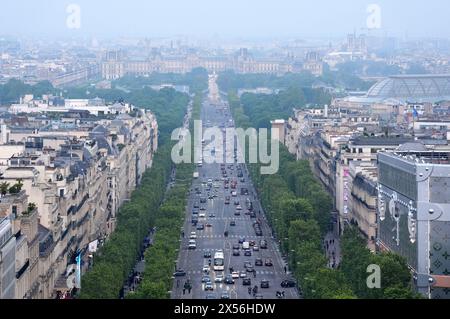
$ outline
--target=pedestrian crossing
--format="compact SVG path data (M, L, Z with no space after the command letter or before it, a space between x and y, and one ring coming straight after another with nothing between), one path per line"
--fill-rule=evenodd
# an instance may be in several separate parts
M284 275L286 274L282 271L273 271L257 270L256 273L258 275L268 275L266 276L273 275ZM204 273L200 270L196 271L186 271L187 275L203 275ZM247 277L251 278L253 277L253 273L247 273ZM242 271L234 270L235 271L241 272ZM241 270L244 271L246 270Z
M258 240L263 239L263 237L253 236L232 235L229 235L226 237L223 235L212 234L208 235L203 235L199 234L201 235L197 235L197 239L209 239L218 238L216 239L223 238L238 238L245 237L246 240Z

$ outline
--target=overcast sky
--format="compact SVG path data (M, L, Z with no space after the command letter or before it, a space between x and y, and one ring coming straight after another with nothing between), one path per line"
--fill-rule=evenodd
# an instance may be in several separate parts
M323 36L327 37L342 36L352 31L362 32L367 26L367 20L370 15L367 11L368 5L377 4L381 10L381 34L416 37L430 36L437 37L450 37L450 1L446 0L287 0L106 0L18 0L10 1L2 0L0 6L0 33L23 36L87 36L91 37L192 35L202 37L220 36L227 37L262 37ZM72 3L78 5L81 10L80 17L80 28L71 29L67 27L68 13L67 6Z

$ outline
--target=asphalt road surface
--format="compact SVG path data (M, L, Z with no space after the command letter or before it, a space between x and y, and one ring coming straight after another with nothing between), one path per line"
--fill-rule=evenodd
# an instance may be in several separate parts
M276 299L276 291L284 291L286 299L298 298L297 290L293 288L281 288L281 282L286 279L293 279L285 271L285 263L281 257L277 243L273 238L263 213L259 202L254 195L254 189L244 164L225 164L226 173L230 181L229 188L225 189L221 166L219 163L205 164L197 168L199 176L193 183L189 197L184 228L180 230L180 251L178 259L174 264L174 268L185 270L186 276L174 277L174 285L170 296L174 299L190 299L221 298L224 292L231 299L255 299L254 293L249 293L248 288L258 286L256 297L267 299ZM208 99L204 101L201 114L204 128L212 126L233 126L228 105L221 101ZM247 241L255 241L258 247L262 239L266 240L267 248L255 252L251 246L251 256L244 256L244 251L241 244L239 251L241 256L233 256L233 245L237 243L242 236ZM235 271L244 272L251 281L251 286L243 286L243 278L235 279L235 284L229 284L214 282L217 276L230 274L230 266ZM218 250L224 250L224 271L214 271L213 267L214 259L214 253ZM198 223L206 225L204 230L197 230L195 225L191 223L194 204L198 204L200 214L204 213L206 217L198 218ZM202 281L203 276L209 273L214 290L205 291L205 285ZM256 218L251 218L247 213L246 199L251 199ZM261 223L263 236L257 237L252 224L257 220ZM188 249L190 233L195 231L196 237L196 249ZM237 197L231 197L231 184L233 180L237 181ZM250 261L256 273L246 272L244 263ZM191 293L186 289L183 295L183 286L188 279L192 285ZM236 209L235 200L243 207L240 216L235 216ZM269 280L269 288L261 288L261 280ZM240 166L243 174L244 182L236 176ZM263 266L255 266L255 258L262 258ZM213 179L213 186L208 192L207 179ZM273 267L264 265L265 259L272 259ZM241 188L247 188L250 195L241 195ZM204 258L205 251L211 252L211 258ZM230 195L230 204L225 204L225 197ZM206 197L206 203L200 203L200 197ZM236 225L230 227L230 221L234 221ZM208 272L203 270L204 266L208 266ZM214 196L210 200L208 194ZM209 267L209 259L211 259L211 267ZM229 236L224 236L227 230Z

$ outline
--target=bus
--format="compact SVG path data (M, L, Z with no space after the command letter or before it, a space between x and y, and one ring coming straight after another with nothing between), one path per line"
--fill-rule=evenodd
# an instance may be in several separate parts
M214 270L217 271L224 271L224 254L222 250L218 250L214 255Z

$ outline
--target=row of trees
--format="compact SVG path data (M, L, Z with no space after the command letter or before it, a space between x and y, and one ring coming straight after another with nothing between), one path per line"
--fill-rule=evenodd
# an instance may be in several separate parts
M19 102L21 96L28 94L32 94L36 96L41 96L44 94L56 93L57 91L52 85L49 81L43 81L33 85L26 84L18 79L12 79L3 85L0 85L0 105L4 105Z
M356 230L346 230L342 243L343 262L339 269L327 269L327 260L321 240L330 228L332 204L332 200L314 176L307 161L298 161L280 143L279 173L272 175L260 175L260 164L249 164L249 169L269 221L280 242L282 251L288 258L290 268L302 289L305 298L323 299L384 298L411 298L416 296L411 292L411 278L408 268L404 259L397 255L391 254L381 254L373 255L366 247L365 241ZM229 95L229 100L233 115L237 124L245 128L253 124L254 117L249 117L247 113L235 95ZM372 264L380 265L381 271L381 289L369 289L366 283L368 275L367 267Z
M294 87L290 87L287 89L282 91L278 94L272 94L270 95L246 93L241 96L241 103L246 114L252 114L252 123L253 127L264 128L270 128L270 121L276 118L286 119L293 114L293 108L301 108L310 103L320 104L321 105L330 103L330 97L321 90L317 90Z
M218 85L223 92L236 91L239 89L252 89L260 87L266 87L278 89L286 89L293 86L300 88L311 88L315 84L320 83L328 86L351 90L367 90L374 83L363 81L360 77L353 73L348 73L345 68L331 71L327 65L325 65L323 75L318 77L313 76L311 73L306 71L298 73L287 73L281 76L266 74L237 74L232 71L223 72L219 74Z
M117 80L113 82L113 86L129 89L141 89L146 86L153 85L169 84L178 85L186 85L190 87L191 92L200 92L206 90L208 87L208 73L206 69L202 68L196 68L184 74L172 73L153 73L146 77L140 77L129 75Z
M155 235L153 245L145 253L145 269L142 281L136 292L130 294L126 297L134 299L165 299L170 297L168 291L171 290L173 281L172 274L174 270L180 244L179 240L180 236L180 230L184 222L187 193L190 187L193 169L193 165L189 164L178 164L176 170L177 179L175 185L168 193L164 202L158 210L155 216L157 231Z
M176 167L176 180L175 185L168 193L163 204L159 209L156 221L157 232L154 238L154 243L152 247L145 252L145 261L146 267L143 275L143 279L137 291L128 295L128 298L137 299L165 299L170 297L168 291L171 290L173 282L172 275L180 246L180 230L184 223L188 192L192 182L192 176L194 168L193 164L178 164ZM193 130L193 121L200 118L202 98L202 94L197 94L194 98L190 127L191 133Z

